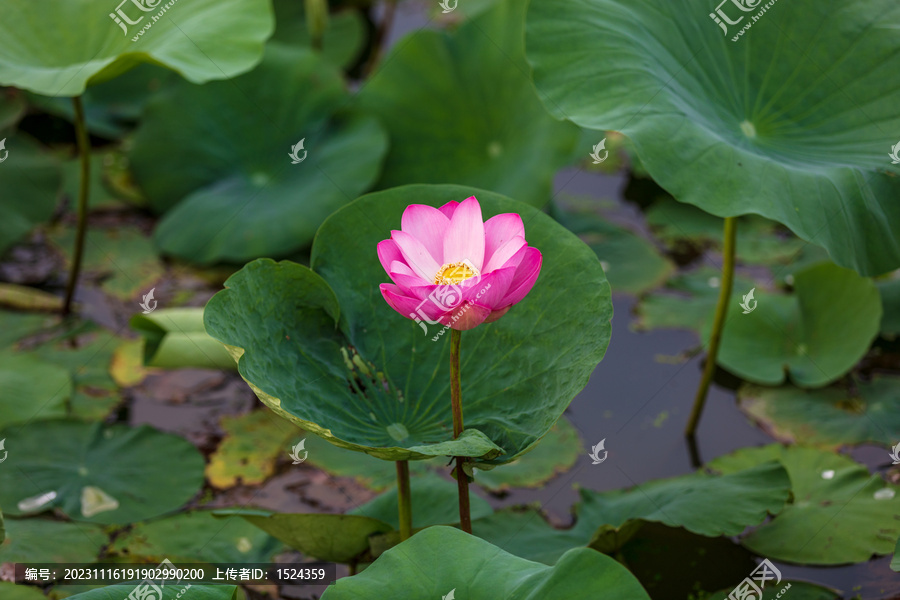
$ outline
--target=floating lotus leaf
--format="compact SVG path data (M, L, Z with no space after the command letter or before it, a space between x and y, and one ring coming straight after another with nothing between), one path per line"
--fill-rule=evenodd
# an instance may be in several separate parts
M596 528L591 545L607 552L615 551L631 538L640 522L659 522L671 527L682 527L694 533L710 537L738 535L748 527L762 522L770 515L781 511L790 495L790 482L787 471L775 461L723 476L713 476L701 473L645 483L631 490L599 493L582 489L576 529L589 532Z
M794 277L795 295L768 294L757 288L753 300L746 303L753 311L746 314L740 299L751 290L739 290L740 297L732 297L716 363L748 381L765 385L779 385L789 377L796 384L803 387L821 387L844 375L864 356L879 330L882 312L880 297L874 283L850 270L826 262L800 271ZM711 322L707 321L704 330L704 340L710 337Z
M477 600L561 600L575 598L627 598L631 600L650 600L648 596L636 579L621 565L611 558L587 548L574 549L565 553L553 567L514 556L481 539L453 528L437 526L425 529L383 554L359 575L340 579L323 594L323 600L381 600L385 598L435 598Z
M900 378L893 376L875 376L869 381L858 382L853 392L840 385L816 390L805 390L789 386L772 389L748 385L739 390L739 406L775 437L781 441L833 447L849 444L862 444L869 443L890 446L900 441Z
M791 480L794 499L772 520L758 527L742 538L742 544L755 553L773 560L814 565L844 564L868 561L872 556L891 553L900 531L900 486L888 485L879 475L871 475L865 467L844 456L805 447L783 447L775 444L759 448L746 448L710 462L710 468L729 473L775 459L783 464Z
M312 269L288 262L254 261L230 278L206 307L206 330L229 347L239 362L239 371L266 404L282 416L337 445L391 460L451 455L508 462L543 438L584 384L603 355L609 340L611 311L609 288L596 256L588 247L550 218L528 206L488 192L463 187L418 185L398 188L365 196L331 216L318 232L312 255ZM382 300L378 286L386 277L375 253L376 244L398 226L405 206L418 202L438 206L476 194L486 217L511 211L523 215L528 243L543 252L543 270L530 294L498 321L464 333L462 344L462 393L466 430L458 440L453 440L449 396L449 335L433 340L440 327L425 335L416 322L402 318ZM591 310L583 321L558 308L562 302L576 310Z
M159 562L167 558L177 564L181 562L238 563L259 563L270 562L283 548L281 543L244 520L236 517L225 519L215 518L210 511L194 511L134 525L131 529L116 538L109 551L127 557L132 562Z
M697 3L684 0L549 0L529 3L525 42L537 88L550 112L586 128L621 131L631 139L648 173L675 198L721 217L754 214L785 224L801 238L826 248L836 263L870 276L900 267L900 165L892 165L888 155L900 132L900 107L896 95L896 75L900 70L900 54L894 52L900 14L893 0L836 0L825 11L818 0L780 1L765 9L760 0L738 3ZM720 15L738 24L727 25Z
M155 240L164 252L196 262L243 261L262 256L284 256L309 246L319 225L334 211L365 191L376 180L387 145L386 135L375 119L356 112L334 113L350 100L340 71L313 52L274 44L269 45L264 62L250 73L227 81L198 86L183 82L152 99L137 133L131 157L134 175L155 212L168 211L156 227Z
M110 524L130 523L177 509L198 491L203 481L203 458L194 446L179 436L162 433L146 426L132 428L121 425L107 426L60 420L33 423L2 432L11 455L0 470L0 504L7 514L18 515L57 508L73 519Z
M391 143L379 185L383 188L412 183L454 183L489 189L540 207L549 202L554 173L566 163L579 135L576 127L553 119L541 104L530 79L523 48L522 31L526 3L519 0L502 0L452 33L429 30L416 31L396 44L361 91L359 101L381 119L390 133Z
M144 343L143 349L144 363L149 366L167 368L181 368L188 367L222 369L234 369L234 362L220 344L206 333L203 323L203 308L188 308L159 309L147 314L137 314L130 319L130 326L142 335Z
M91 563L97 560L102 548L109 543L109 537L100 526L84 523L75 523L37 518L6 519L7 539L0 549L0 563Z
M135 591L136 585L121 585L117 584L69 596L67 600L121 600L128 597ZM235 586L223 585L191 585L189 589L191 600L236 600L239 588ZM176 584L169 584L162 587L163 596L158 600L179 600L186 585Z
M370 517L350 515L318 514L292 514L253 510L221 510L214 513L220 516L239 516L293 548L309 556L320 560L348 564L354 563L369 551L369 537L376 534L392 531L391 524Z
M266 0L192 0L188 1L134 0L100 5L92 0L46 0L37 11L30 0L7 0L0 28L0 39L5 40L0 50L0 85L10 85L48 96L78 96L91 84L110 79L144 61L168 67L194 83L232 77L251 68L260 58L265 40L271 35L274 23L270 2Z

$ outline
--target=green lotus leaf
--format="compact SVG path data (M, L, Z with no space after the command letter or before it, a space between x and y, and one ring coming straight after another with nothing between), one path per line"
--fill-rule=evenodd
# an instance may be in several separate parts
M887 484L879 475L871 475L865 467L846 457L815 449L800 447L784 447L774 444L759 448L746 448L712 461L708 467L725 473L729 473L776 459L783 464L791 480L794 500L772 520L758 527L742 538L741 543L756 554L775 560L802 564L823 565L865 562L875 555L887 554L893 551L895 542L900 535L900 486Z
M274 22L269 0L192 0L188 1L134 0L101 6L91 0L46 0L38 12L30 0L8 0L0 27L0 36L5 42L0 49L0 84L14 86L48 96L79 96L88 85L108 80L142 62L149 62L168 67L194 83L232 77L249 69L258 62L266 39L272 34Z
M0 141L4 140L4 149L0 149L0 157L3 161L0 170L0 196L3 200L0 204L0 255L30 232L35 226L49 220L55 210L62 181L62 172L58 161L23 133L8 133L0 129Z
M900 441L900 377L875 375L871 380L858 382L854 391L837 386L814 390L805 390L789 386L772 389L746 385L739 389L738 397L741 409L762 424L763 428L777 439L787 442L801 442L806 445L833 447L869 443L890 446Z
M69 596L66 600L121 600L130 596L137 586L133 585L121 585L117 584ZM235 586L223 585L191 585L189 589L191 600L236 600L239 588ZM179 600L186 585L176 584L167 584L162 588L163 596L158 600Z
M148 105L131 154L134 176L156 212L167 211L155 230L155 240L164 252L196 262L243 261L262 256L282 256L309 246L319 225L334 211L366 190L377 176L388 140L375 119L353 112L334 113L349 97L339 71L311 51L289 48L270 43L263 63L251 72L235 79L198 86L183 82L154 98ZM292 165L291 150L302 141L294 156L303 161Z
M210 458L206 468L206 476L211 486L222 490L239 484L248 485L259 485L274 474L277 460L289 450L294 442L303 432L266 410L257 410L242 415L234 416L223 416L220 421L220 426L224 433L224 437ZM308 452L313 451L309 446L305 446ZM331 445L322 442L326 447Z
M631 538L641 522L659 522L671 527L682 527L694 533L710 537L738 535L748 527L762 522L770 515L781 511L790 495L791 484L788 474L781 465L773 462L722 476L699 473L663 480L652 481L627 491L620 490L600 493L582 489L576 529L589 532L596 529L590 544L605 552L615 551Z
M236 517L225 519L215 518L210 511L194 511L134 525L130 530L117 537L107 551L129 557L130 562L138 562L137 558L158 562L167 558L173 562L244 563L258 563L271 562L274 556L283 549L281 543L244 520Z
M144 340L144 365L166 368L181 368L188 367L222 369L234 369L234 361L221 344L206 333L203 323L203 309L188 307L156 310L147 314L137 314L129 320L130 326L141 334Z
M217 516L239 516L293 548L309 556L320 560L348 564L356 563L360 557L368 552L370 536L391 531L393 526L380 520L364 516L323 514L291 514L252 510L232 510L214 511Z
M27 105L24 95L14 88L4 89L0 88L0 132L11 128L23 117L27 110Z
M900 572L900 539L898 539L897 546L895 547L893 556L890 565L891 569L895 571Z
M549 200L554 173L565 164L577 140L578 130L572 124L555 121L541 104L531 82L524 56L522 33L526 3L516 0L501 0L479 16L462 24L454 33L420 30L398 42L360 93L360 103L374 112L389 129L391 144L379 186L385 188L411 183L456 183L492 190L540 207Z
M320 227L312 253L312 270L289 262L254 261L227 280L225 289L208 302L205 318L208 333L228 346L239 360L239 372L269 407L282 416L337 445L389 460L416 459L445 455L468 456L497 464L511 461L541 439L555 423L602 358L609 341L611 312L610 291L597 258L587 246L550 218L528 206L493 193L463 187L415 185L367 195L335 213ZM485 217L513 211L523 216L528 243L543 252L543 270L532 291L500 320L464 333L461 344L462 394L466 428L461 437L453 441L449 396L449 337L433 341L416 323L394 312L382 299L377 285L388 279L375 254L376 245L398 226L402 212L408 204L423 203L438 206L474 195L479 199ZM575 319L557 308L562 301L571 306L590 307L590 319Z
M463 598L470 600L558 600L573 598L627 598L631 600L650 600L648 596L636 579L621 565L611 558L587 548L574 549L565 553L553 567L514 556L479 538L450 527L437 526L425 529L383 554L360 574L340 579L323 593L322 600L380 600L386 598Z
M459 499L457 483L443 478L434 473L429 473L421 476L411 477L410 482L412 513L412 526L416 529L436 525L452 525L459 522ZM378 519L392 525L395 529L399 529L398 502L397 488L395 487L348 513ZM493 511L489 503L474 493L470 487L471 517L477 519L490 515Z
M26 519L6 519L7 539L0 548L0 562L7 563L91 563L97 560L101 550L109 541L108 536L100 526L86 523L75 523L34 518Z
M66 404L74 390L69 373L66 369L32 355L4 352L0 356L0 429L15 424L57 418L66 416Z
M759 1L719 6L732 25L716 25L716 5L667 0L552 0L530 3L526 27L526 48L539 92L551 113L591 129L619 131L630 137L648 173L675 198L721 217L756 214L784 224L801 238L826 248L834 262L870 276L900 267L900 166L892 165L888 155L900 130L900 104L896 100L896 74L900 69L894 32L900 25L900 13L892 0L837 0L825 11L817 0L791 0L764 8Z
M194 446L179 436L162 433L146 426L132 428L121 425L107 426L60 420L34 423L2 432L11 455L0 472L0 502L7 514L16 515L57 508L73 519L109 524L131 523L177 509L198 491L203 481L203 458Z
M754 299L746 304L754 310L746 314L738 298L732 298L717 360L718 364L736 375L754 383L779 386L789 376L794 383L803 387L821 387L837 379L849 371L865 354L878 333L882 314L881 300L877 289L871 280L861 277L854 272L829 263L824 263L799 271L794 277L795 295L768 294L757 289ZM709 339L711 322L707 321L703 333L704 339ZM750 290L738 290L741 295L748 294Z

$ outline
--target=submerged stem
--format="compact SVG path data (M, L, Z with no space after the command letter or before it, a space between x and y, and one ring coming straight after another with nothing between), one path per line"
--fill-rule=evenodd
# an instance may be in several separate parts
M464 430L461 395L459 357L460 353L461 331L451 328L451 353L450 364L451 402L455 440ZM470 502L469 502L468 479L464 469L465 457L456 457L456 476L458 484L460 517L460 524L462 531L472 534Z
M400 460L396 462L398 486L398 505L401 541L408 539L411 535L412 527L410 480L409 465L407 460Z
M715 369L719 347L724 327L728 304L730 300L733 280L735 261L736 231L736 217L727 217L724 223L723 263L722 270L721 286L717 304L709 346L700 385L697 391L693 407L685 433L689 437L694 437L706 400L708 391Z
M77 208L77 224L74 253L62 312L64 316L70 314L73 299L81 267L86 229L87 206L90 182L90 145L81 97L80 96L72 98L74 108L76 137L81 167L79 193Z

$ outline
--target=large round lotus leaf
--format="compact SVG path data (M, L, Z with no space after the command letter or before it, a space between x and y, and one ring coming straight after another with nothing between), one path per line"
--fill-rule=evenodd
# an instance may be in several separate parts
M184 592L186 584L172 583L167 583L161 588L163 595L158 600L179 600L183 596L188 597L192 600L236 600L238 590L237 586L221 585L191 585L187 593ZM121 585L117 584L69 596L66 600L121 600L132 597L132 593L139 586L133 585ZM155 600L156 596L150 596ZM146 590L143 586L141 591Z
M742 544L755 553L773 560L814 565L866 562L871 556L891 553L900 534L900 486L888 485L879 475L871 475L865 467L846 457L810 448L770 445L759 448L747 448L717 459L708 464L711 468L727 473L776 459L784 465L791 480L794 499L773 520L758 527L742 538Z
M875 376L872 380L859 382L853 392L840 385L818 390L804 390L790 386L771 389L748 385L741 388L738 395L741 409L761 423L766 430L779 440L834 447L842 445L871 443L891 446L900 440L900 378L892 376Z
M417 529L435 525L451 525L459 522L459 499L457 483L443 478L433 473L410 478L410 490L412 510L412 527ZM399 529L398 498L397 488L395 487L348 513L378 519L392 525L395 529ZM489 515L494 512L489 503L475 493L471 487L469 492L472 519L478 519Z
M62 417L66 415L66 403L72 394L73 388L68 370L64 368L31 355L6 352L0 354L0 429L14 424Z
M101 550L109 541L108 535L99 526L85 523L75 523L35 518L6 520L7 538L0 548L0 563L90 563L96 561Z
M900 166L892 165L888 155L900 131L900 105L896 97L896 75L900 68L900 54L894 52L900 15L893 0L834 0L825 11L818 0L778 1L763 14L762 0L743 2L750 12L738 8L738 2L697 4L670 0L550 0L530 3L527 19L526 47L537 87L550 111L587 128L621 131L631 139L649 174L676 198L719 216L758 214L786 225L801 238L827 248L834 262L870 275L900 267ZM709 16L719 8L736 26L727 26L727 34ZM734 43L739 28L753 26Z
M514 556L479 538L450 527L436 526L417 533L408 540L381 555L375 562L359 575L340 579L323 594L323 600L382 600L386 598L456 598L470 600L565 600L575 598L627 598L631 600L649 600L649 596L627 569L611 558L589 549L581 548L567 551L553 567Z
M194 446L179 436L162 433L146 426L134 428L118 425L107 427L70 421L46 421L3 432L10 455L0 472L0 502L7 514L18 515L27 512L57 508L73 519L110 524L131 523L177 509L198 491L203 481L203 458ZM48 495L55 491L55 499Z
M550 199L553 177L557 169L564 165L576 142L579 132L573 125L554 120L543 107L531 82L523 50L522 31L526 3L519 0L503 0L453 33L419 30L396 44L360 93L360 103L377 114L390 131L391 145L379 185L383 188L410 183L456 183L490 189L541 207Z
M151 62L171 68L189 80L197 83L234 76L249 69L259 60L265 40L271 35L273 28L272 10L269 0L131 0L102 6L93 0L47 0L38 5L29 0L6 0L4 7L4 17L0 24L0 84L15 86L48 96L79 96L89 84L110 79L141 62Z
M160 561L167 558L173 562L248 563L258 563L269 562L283 548L282 544L258 528L237 517L222 519L214 517L210 511L194 511L135 525L129 531L118 536L108 550L129 557L130 562L142 562L146 559Z
M549 217L528 206L493 193L463 187L415 185L367 195L332 215L319 230L312 252L312 270L292 263L261 260L250 263L226 282L226 289L208 302L205 317L208 333L232 348L239 361L239 371L266 404L276 412L337 445L391 460L447 455L493 458L502 453L497 462L510 462L546 434L586 383L609 343L612 310L609 287L596 256L587 246ZM463 333L461 347L462 398L466 432L453 442L449 389L449 335L432 341L440 327L425 334L418 324L399 315L384 302L377 286L388 279L376 256L376 245L398 227L404 207L417 202L437 206L474 195L479 199L485 218L501 213L521 213L529 244L543 252L542 272L531 292L498 321Z
M39 224L50 219L57 204L59 191L62 183L62 173L58 161L24 134L9 134L0 130L0 159L4 159L0 167L0 255Z
M620 548L636 530L634 521L659 522L671 527L682 527L694 533L710 537L738 535L748 527L763 522L769 514L775 514L781 511L790 495L790 481L787 473L781 465L774 462L722 476L713 476L703 473L697 473L671 479L652 481L627 491L622 490L600 493L582 489L576 530L594 532L592 546L603 548Z
M184 83L150 101L131 155L134 174L156 212L168 211L157 227L154 239L165 252L197 262L242 261L269 255L283 256L309 245L319 225L334 211L366 190L377 176L388 141L375 119L354 113L332 114L349 97L339 71L314 53L270 44L264 62L250 73L228 81L198 86ZM294 165L289 153L303 139L303 149L296 152L303 161Z
M789 376L793 382L802 387L821 387L843 376L864 356L879 330L882 312L880 296L871 280L861 277L853 271L828 263L823 263L795 274L795 295L767 294L757 289L749 306L756 308L746 315L740 306L742 296L751 290L739 291L741 297L732 297L717 360L720 366L749 381L765 385L779 385ZM711 322L707 321L704 330L704 339L709 339Z

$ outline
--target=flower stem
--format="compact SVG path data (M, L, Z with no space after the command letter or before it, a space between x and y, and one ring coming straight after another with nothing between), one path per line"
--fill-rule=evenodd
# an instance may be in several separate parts
M398 505L401 541L408 539L411 535L412 527L411 497L410 484L409 464L407 460L400 460L396 462L398 486Z
M724 222L723 262L721 284L706 361L699 388L698 388L693 407L685 433L689 437L694 437L703 410L716 365L717 357L732 289L735 261L736 231L736 217L727 217Z
M81 97L79 96L72 99L74 108L77 145L80 158L80 183L77 210L77 224L74 253L62 312L63 316L70 314L75 291L81 267L86 230L87 203L89 194L90 178L90 145Z
M461 331L451 328L451 352L450 365L451 401L454 430L454 439L458 438L464 428L461 395L459 357L460 353ZM456 476L458 484L460 517L460 526L463 531L471 534L472 530L468 483L468 479L463 468L465 457L456 457Z

